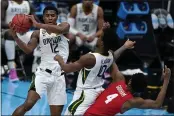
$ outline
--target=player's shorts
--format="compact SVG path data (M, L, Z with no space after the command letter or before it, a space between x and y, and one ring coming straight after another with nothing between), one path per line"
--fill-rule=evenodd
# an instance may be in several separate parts
M44 93L47 93L47 96L49 105L62 105L66 104L67 100L66 91L66 87L64 74L61 74L61 76L58 76L52 75L49 69L45 70L44 70L39 67L38 66L37 70L34 75L33 75L31 84L29 90L33 90L37 92L40 96L41 98Z
M75 90L73 98L71 102L67 108L64 115L83 115L89 107L93 104L95 100L98 96L104 89L101 87L97 87L99 88L91 89L86 89L76 88L76 90Z

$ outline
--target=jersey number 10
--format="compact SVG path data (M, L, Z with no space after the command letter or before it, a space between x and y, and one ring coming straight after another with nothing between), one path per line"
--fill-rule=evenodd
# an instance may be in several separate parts
M106 71L107 67L107 65L102 65L100 68L99 72L97 76L100 77L102 77L103 76L105 71Z

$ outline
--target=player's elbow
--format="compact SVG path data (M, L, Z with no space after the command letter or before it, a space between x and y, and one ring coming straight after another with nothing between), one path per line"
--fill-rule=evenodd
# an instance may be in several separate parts
M64 68L61 69L66 73L68 73L72 72L70 69L66 68L62 69Z
M163 103L161 103L157 101L156 101L154 105L155 110L156 109L161 108L162 104Z
M64 65L61 67L62 69L65 73L69 73L72 72L70 68L68 66Z

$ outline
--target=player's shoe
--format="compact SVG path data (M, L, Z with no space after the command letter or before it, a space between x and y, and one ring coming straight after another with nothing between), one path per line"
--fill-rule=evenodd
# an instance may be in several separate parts
M17 78L17 73L15 69L11 69L9 73L9 79L11 82L18 81L19 81L18 76Z

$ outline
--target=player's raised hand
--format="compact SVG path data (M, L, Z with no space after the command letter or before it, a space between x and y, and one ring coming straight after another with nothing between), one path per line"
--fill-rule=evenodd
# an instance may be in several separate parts
M103 31L109 28L110 28L110 23L108 22L104 22L103 25L102 29Z
M124 45L126 48L127 49L133 49L136 42L134 41L132 41L128 39L124 44Z
M34 15L28 15L29 19L32 21L33 27L38 27L38 25L39 23L35 20Z
M163 68L162 78L167 81L169 81L171 76L171 71L165 64L164 70Z

